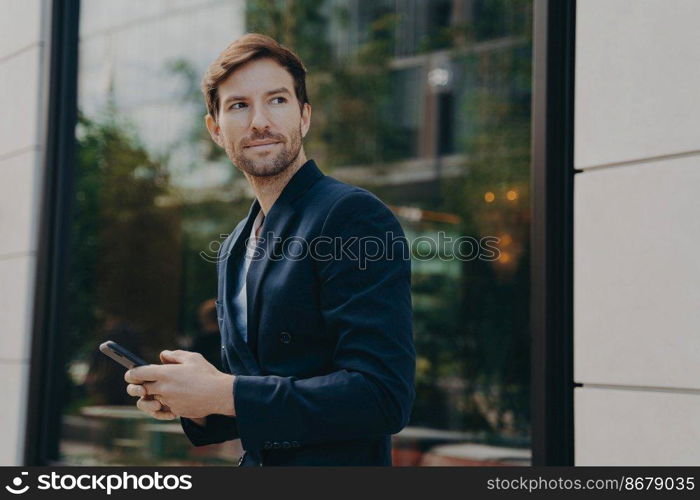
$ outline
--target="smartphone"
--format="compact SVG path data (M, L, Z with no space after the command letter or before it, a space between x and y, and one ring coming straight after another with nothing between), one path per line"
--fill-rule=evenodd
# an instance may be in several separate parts
M148 363L128 350L113 341L106 341L99 346L100 351L126 368L129 369L133 368L137 366L147 365Z
M107 341L99 345L100 351L123 366L128 369L149 364L145 361L120 345L113 341ZM170 411L169 407L161 402L163 411ZM145 399L153 399L153 395L148 395Z

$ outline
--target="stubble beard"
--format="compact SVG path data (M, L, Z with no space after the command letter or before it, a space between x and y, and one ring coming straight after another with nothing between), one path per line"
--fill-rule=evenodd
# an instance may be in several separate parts
M283 172L293 164L297 159L301 150L301 129L300 127L291 134L289 147L285 147L287 143L282 142L282 150L275 155L257 159L252 159L244 154L245 149L236 150L231 144L227 142L225 149L233 164L238 168L251 176L260 177L270 177L278 175Z

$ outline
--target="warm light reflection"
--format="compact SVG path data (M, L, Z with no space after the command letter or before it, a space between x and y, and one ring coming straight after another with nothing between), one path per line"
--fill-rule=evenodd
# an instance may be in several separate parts
M495 196L494 193L489 191L485 193L484 198L487 203L490 203L494 201L495 200Z
M517 199L518 198L518 194L517 191L513 190L509 190L506 194L506 198L510 201L513 201Z

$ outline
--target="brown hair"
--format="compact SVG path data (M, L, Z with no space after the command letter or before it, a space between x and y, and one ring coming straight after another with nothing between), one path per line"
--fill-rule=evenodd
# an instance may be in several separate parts
M293 51L267 36L259 33L247 33L230 44L208 68L201 82L201 89L205 99L208 113L217 121L220 101L218 91L219 84L241 65L254 60L264 58L270 58L274 60L286 69L294 79L294 90L302 110L305 103L309 103L305 81L306 69L300 59Z

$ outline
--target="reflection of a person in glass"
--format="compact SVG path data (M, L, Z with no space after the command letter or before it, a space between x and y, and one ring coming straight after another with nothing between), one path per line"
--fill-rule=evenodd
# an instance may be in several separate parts
M201 84L208 110L205 121L211 136L248 180L256 196L247 215L222 245L217 261L219 289L216 305L221 334L223 373L197 353L180 350L160 352L161 365L147 365L126 371L127 393L138 398L137 407L158 419L180 418L185 433L195 447L239 438L245 451L239 465L391 465L391 435L407 425L414 398L415 353L412 337L409 247L401 227L389 208L369 191L324 175L312 160L307 160L302 142L310 127L311 108L306 94L304 65L293 52L266 36L249 33L228 46L208 69ZM264 245L290 239L321 242L306 255L279 258L279 245L269 249ZM359 260L361 238L384 242L392 234L389 250L363 262ZM339 254L330 243L341 241L345 251Z
M198 321L200 329L189 349L194 352L201 353L206 360L220 370L222 369L220 334L218 324L217 312L215 303L215 299L208 299L200 304L197 310Z

